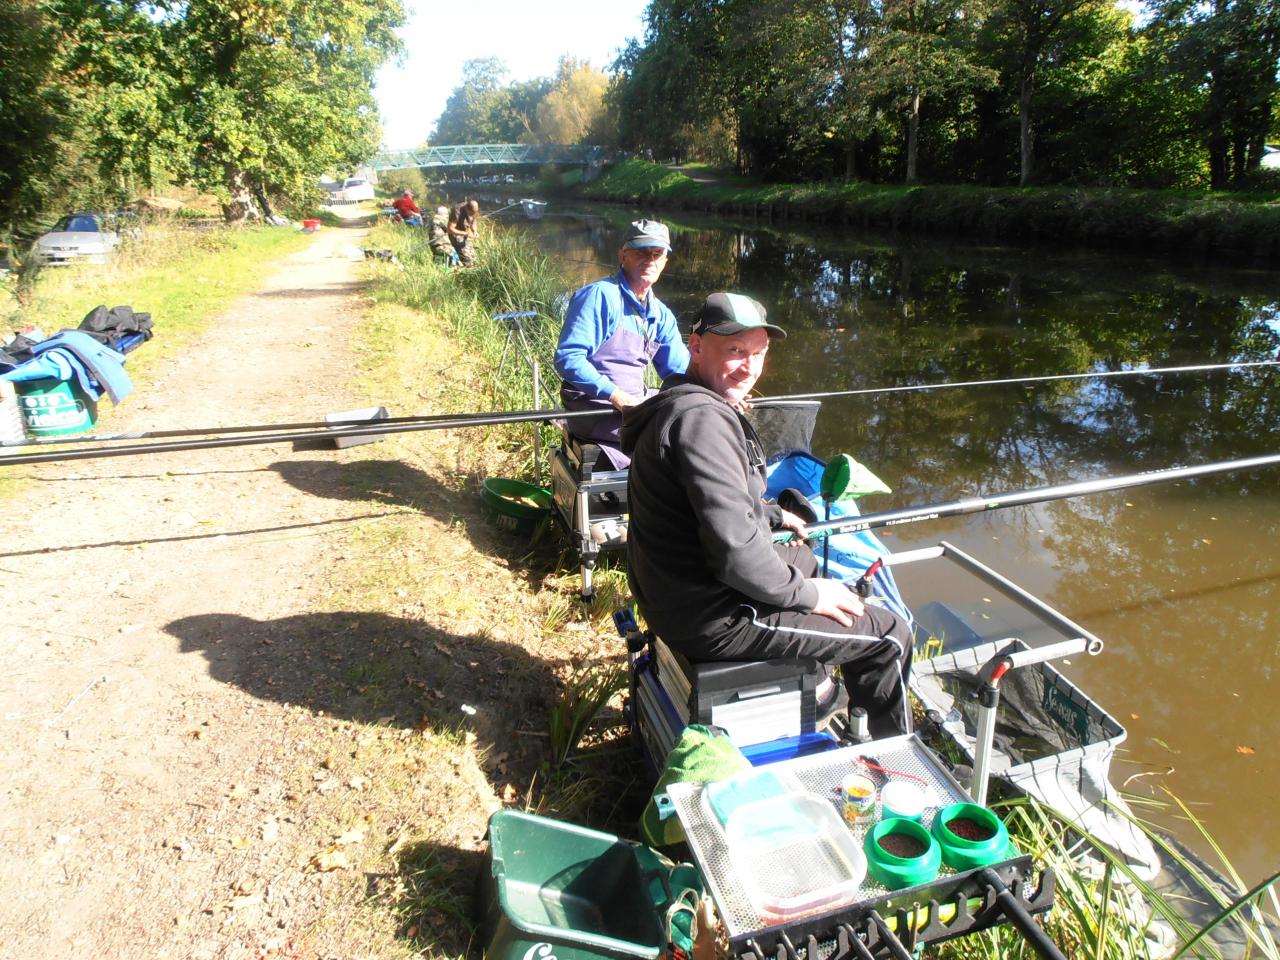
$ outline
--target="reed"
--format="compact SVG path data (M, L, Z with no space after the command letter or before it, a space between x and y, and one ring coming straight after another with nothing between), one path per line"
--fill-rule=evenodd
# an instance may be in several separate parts
M1051 868L1057 880L1056 907L1042 921L1047 932L1068 956L1105 960L1145 960L1149 958L1216 957L1222 956L1211 935L1224 924L1233 923L1233 934L1243 941L1243 955L1264 960L1280 959L1280 950L1273 936L1279 908L1274 891L1280 872L1248 889L1194 814L1170 792L1165 802L1179 808L1217 854L1227 886L1224 890L1203 866L1140 819L1129 817L1148 836L1167 862L1202 887L1211 901L1205 921L1197 926L1186 919L1187 910L1179 895L1158 890L1119 856L1071 820L1026 797L993 804L1003 817L1016 846L1033 857L1038 869ZM1035 956L1014 929L999 926L979 936L963 938L941 946L936 955L944 960L989 960Z
M540 407L559 407L558 384L552 361L567 301L566 283L549 258L542 255L526 240L481 221L475 266L464 269L447 267L430 251L424 230L389 224L380 225L370 237L370 248L391 250L402 269L390 264L382 268L378 286L381 296L444 318L458 338L494 373L484 393L477 391L475 409L512 410L535 407L532 361L536 357L540 368L540 386L535 404ZM532 432L512 431L510 449L526 478L534 473ZM494 315L531 312L536 316L519 319L519 331ZM544 442L552 442L556 432L548 425L541 426Z

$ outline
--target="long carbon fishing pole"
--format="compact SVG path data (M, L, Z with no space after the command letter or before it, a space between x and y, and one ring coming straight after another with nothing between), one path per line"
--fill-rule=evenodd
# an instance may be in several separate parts
M213 427L42 438L18 441L0 441L0 448L60 445L94 442L109 442L232 434L249 434L341 428L370 425L420 424L426 428L434 424L466 426L468 418L484 418L484 425L504 422L490 418L506 416L515 417L509 422L526 422L537 420L536 411L516 411L508 414L492 413L402 416L376 420L310 421L248 426ZM752 402L756 404L786 401L804 401L851 396L906 392L918 392L965 387L1009 385L1059 380L1171 374L1280 365L1280 360L1271 360L1070 374L873 388L755 398ZM542 410L545 419L562 419L568 416L564 410ZM502 319L519 315L502 315L496 319ZM585 416L595 416L598 412L585 412Z
M1220 462L1196 466L1176 467L1118 477L1105 478L1037 488L983 497L976 497L922 506L873 513L810 524L805 529L805 539L826 535L862 531L988 511L1001 508L1032 504L1159 483L1189 479L1231 471L1255 469L1280 464L1280 453L1238 460Z
M503 414L462 414L415 415L377 419L328 420L270 424L196 428L39 438L20 441L0 441L0 447L44 446L62 444L169 438L253 433L258 434L278 433L285 431L327 431L315 435L322 436L342 433L345 428L377 425L453 423L471 418L499 416ZM516 416L539 411L511 411L509 415ZM566 411L542 411L556 413L558 418L566 415Z
M763 397L753 402L762 402L772 400L816 400L850 396L939 390L967 387L1012 385L1076 379L1093 379L1171 374L1280 365L1280 359L1275 360L1193 365L1155 368L1010 378L981 381L967 381L821 392L788 395L784 397Z
M294 431L235 437L214 437L208 439L36 453L0 455L0 466L30 464L206 449L368 436L379 436L388 434L556 420L571 420L591 418L610 413L611 409L580 411L544 410L491 414L462 415L426 422L393 423L387 420L360 421L357 427L308 431Z

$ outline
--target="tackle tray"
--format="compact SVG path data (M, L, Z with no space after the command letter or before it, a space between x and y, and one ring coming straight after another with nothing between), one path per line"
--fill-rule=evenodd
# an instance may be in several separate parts
M903 943L937 942L1000 923L1002 918L994 903L995 893L978 877L984 868L959 872L943 865L935 880L902 890L890 891L868 873L844 900L820 911L781 921L758 913L745 886L734 867L725 829L705 797L706 783L673 783L666 789L673 811L684 828L689 846L723 921L733 956L817 960L863 956L862 949L896 938ZM879 787L891 777L856 763L862 757L891 773L909 774L923 781L929 800L920 822L927 828L943 807L972 799L919 737L913 733L784 761L766 768L796 782L807 793L830 803L839 816L841 780L852 771L868 773ZM1019 856L990 866L1016 895L1031 876L1031 858ZM1047 874L1041 888L1019 898L1029 913L1043 912L1053 903L1052 874ZM874 818L848 828L860 848ZM850 937L861 941L861 948L850 948Z

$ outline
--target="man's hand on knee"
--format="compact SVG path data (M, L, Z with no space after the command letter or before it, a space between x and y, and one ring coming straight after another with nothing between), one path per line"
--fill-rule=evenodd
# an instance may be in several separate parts
M610 403L617 411L621 412L628 407L634 406L640 403L643 398L638 399L619 388L614 390L610 397Z
M818 591L818 601L812 612L832 619L844 626L851 626L854 617L862 616L865 610L862 600L842 582L823 578L812 578L808 581L814 584Z

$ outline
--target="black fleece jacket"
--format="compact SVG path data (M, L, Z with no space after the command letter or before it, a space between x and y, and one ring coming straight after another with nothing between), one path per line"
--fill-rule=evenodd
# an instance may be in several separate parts
M620 445L632 458L629 474L628 575L632 591L649 626L676 648L692 655L715 656L717 639L743 605L812 611L818 593L796 568L784 562L773 548L770 531L782 518L778 507L761 502L766 485L763 454L752 425L718 395L683 376L669 378L659 393L625 412Z

